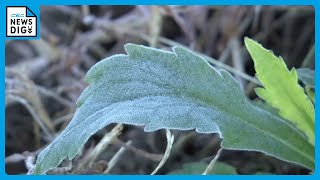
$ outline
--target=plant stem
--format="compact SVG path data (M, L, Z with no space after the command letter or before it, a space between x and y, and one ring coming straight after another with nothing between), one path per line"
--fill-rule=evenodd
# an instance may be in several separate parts
M215 156L209 164L206 169L203 173L202 175L207 175L213 168L215 163L218 159L219 158L221 153L223 149L221 148L220 148Z
M158 165L151 174L151 175L155 175L161 167L162 167L169 157L171 149L172 149L172 145L174 141L174 135L172 135L169 129L166 129L166 130L167 146L165 152L165 153L162 159Z
M315 55L314 49L314 45L313 45L304 59L302 64L301 67L304 67L313 68L314 64L314 53Z

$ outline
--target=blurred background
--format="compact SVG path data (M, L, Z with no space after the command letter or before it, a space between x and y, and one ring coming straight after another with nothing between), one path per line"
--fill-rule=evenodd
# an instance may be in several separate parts
M87 84L83 80L85 75L89 68L99 61L109 56L119 53L124 53L123 45L130 42L168 50L173 46L185 46L206 56L212 64L220 68L225 68L231 72L241 84L243 90L250 99L254 100L256 96L253 89L258 86L254 76L253 62L250 58L244 46L244 37L249 37L255 39L265 47L274 51L275 55L281 55L290 69L294 67L305 67L314 69L314 44L315 38L314 9L310 6L52 6L48 7L42 6L41 11L41 40L16 41L10 40L6 41L6 142L5 146L6 164L6 173L11 174L25 174L32 165L38 153L57 135L62 131L71 119L75 110L75 102ZM122 146L126 149L121 155L115 165L108 173L113 174L150 174L160 161L166 147L166 139L164 130L151 133L145 133L142 127L124 125L123 130L99 156L93 163L76 168L69 167L79 167L88 153L92 151L104 135L111 130L114 124L101 130L90 139L80 154L72 162L66 161L61 164L62 168L48 172L54 174L100 174L107 168L108 162ZM173 170L181 168L183 163L192 162L209 162L213 158L220 146L221 139L215 134L198 134L193 131L173 131L176 140L169 159L157 174L166 174ZM238 174L270 173L275 174L309 174L308 170L302 167L281 161L263 154L255 152L234 151L224 150L218 160L235 168Z

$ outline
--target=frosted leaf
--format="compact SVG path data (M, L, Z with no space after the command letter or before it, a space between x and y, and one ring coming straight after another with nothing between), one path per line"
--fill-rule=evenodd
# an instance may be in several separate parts
M101 61L91 68L84 79L90 84L77 101L78 108L71 122L61 134L47 147L39 154L34 174L42 174L49 170L58 166L64 158L73 159L89 138L100 129L111 123L120 123L136 125L145 125L145 131L153 131L166 128L183 130L194 129L200 133L218 133L223 140L222 147L226 149L234 149L260 151L287 161L298 163L311 169L314 167L314 155L313 148L298 131L281 119L252 105L246 98L235 79L226 71L213 68L201 57L183 48L174 47L173 52L169 52L132 44L125 45L127 55L115 55Z

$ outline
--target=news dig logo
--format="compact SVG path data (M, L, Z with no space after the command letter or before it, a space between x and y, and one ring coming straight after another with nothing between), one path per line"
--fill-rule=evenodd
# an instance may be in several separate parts
M37 18L36 16L28 7L24 6L7 6L6 9L6 27L7 25L6 32L6 36L9 37L36 37L37 35Z

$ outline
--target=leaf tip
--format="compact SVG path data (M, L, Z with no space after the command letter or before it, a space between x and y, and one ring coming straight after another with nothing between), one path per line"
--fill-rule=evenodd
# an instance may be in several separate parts
M244 40L245 45L249 52L250 53L252 53L253 50L251 50L255 47L261 46L262 47L258 42L248 37L245 37Z
M244 40L245 45L247 46L251 43L255 41L248 37L245 37Z

